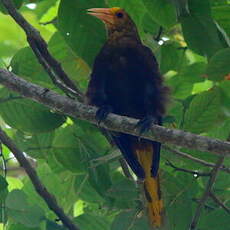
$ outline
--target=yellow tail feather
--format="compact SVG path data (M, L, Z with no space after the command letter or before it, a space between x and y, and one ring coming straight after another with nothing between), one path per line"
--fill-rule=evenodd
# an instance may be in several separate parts
M151 225L155 227L159 227L162 225L163 219L162 215L163 207L163 202L161 198L160 189L159 178L159 174L154 179L151 175L152 158L154 157L154 153L153 149L152 144L150 144L144 143L146 144L141 144L137 147L135 151L137 155L137 157L145 172L144 189L147 202L149 219L150 219Z

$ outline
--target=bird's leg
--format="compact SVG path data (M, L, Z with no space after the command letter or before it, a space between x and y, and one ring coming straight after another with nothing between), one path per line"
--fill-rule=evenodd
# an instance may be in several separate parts
M139 123L136 124L136 128L139 132L139 135L141 135L146 132L149 131L150 128L152 124L159 124L159 119L154 116L150 115L147 115L147 116L137 122Z
M96 113L96 116L95 117L98 123L99 126L100 124L100 123L106 119L109 113L111 113L113 110L111 106L109 105L101 105L103 106L99 107Z

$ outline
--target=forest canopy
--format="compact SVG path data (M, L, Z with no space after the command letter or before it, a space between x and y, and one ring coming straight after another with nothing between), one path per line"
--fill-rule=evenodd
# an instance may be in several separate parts
M107 139L96 126L84 120L57 111L20 94L4 84L1 75L10 72L27 81L54 91L59 94L74 97L81 102L87 87L94 59L106 40L106 33L103 23L86 13L87 8L120 6L126 10L137 26L142 42L152 50L159 64L160 71L171 90L169 107L163 121L163 127L176 129L195 134L230 142L230 0L12 0L16 9L40 34L44 40L43 43L34 35L34 31L14 20L11 13L4 6L4 2L12 2L7 0L0 0L0 69L5 71L0 71L0 126L35 169L41 181L50 193L55 196L58 204L76 225L80 230L129 230L150 229L143 206L142 192L130 170L127 175L127 168L119 151L110 144ZM160 169L162 194L165 208L165 230L181 230L188 229L197 213L199 219L196 230L209 230L226 229L230 224L230 163L229 154L214 154L195 147L191 149L179 144L176 146L167 144L162 147ZM62 230L69 229L47 205L35 190L31 181L27 174L17 161L12 151L3 143L0 135L0 230ZM53 81L51 76L58 76L68 87ZM41 51L46 49L46 43L51 57ZM75 90L75 94L70 93Z

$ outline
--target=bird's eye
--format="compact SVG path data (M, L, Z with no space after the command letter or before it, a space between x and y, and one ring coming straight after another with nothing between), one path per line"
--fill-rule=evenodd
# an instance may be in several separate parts
M121 12L119 12L115 15L119 18L122 18L123 17L123 13Z

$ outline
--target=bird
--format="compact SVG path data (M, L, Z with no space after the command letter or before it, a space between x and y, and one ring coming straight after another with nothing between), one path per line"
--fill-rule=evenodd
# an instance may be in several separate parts
M110 8L92 8L87 10L88 14L94 16L103 22L107 31L107 40L95 58L86 94L88 104L99 107L95 115L99 125L107 117L109 113L113 113L138 119L140 119L136 126L140 134L148 131L152 124L162 125L162 119L165 113L168 95L168 88L164 85L157 61L151 49L142 44L137 28L134 22L125 10L119 7L114 7ZM155 141L151 141L124 133L112 132L111 134L113 141L120 150L126 161L139 180L143 181L144 191L150 223L154 227L160 227L163 223L163 201L160 188L159 170L160 153L161 143Z

